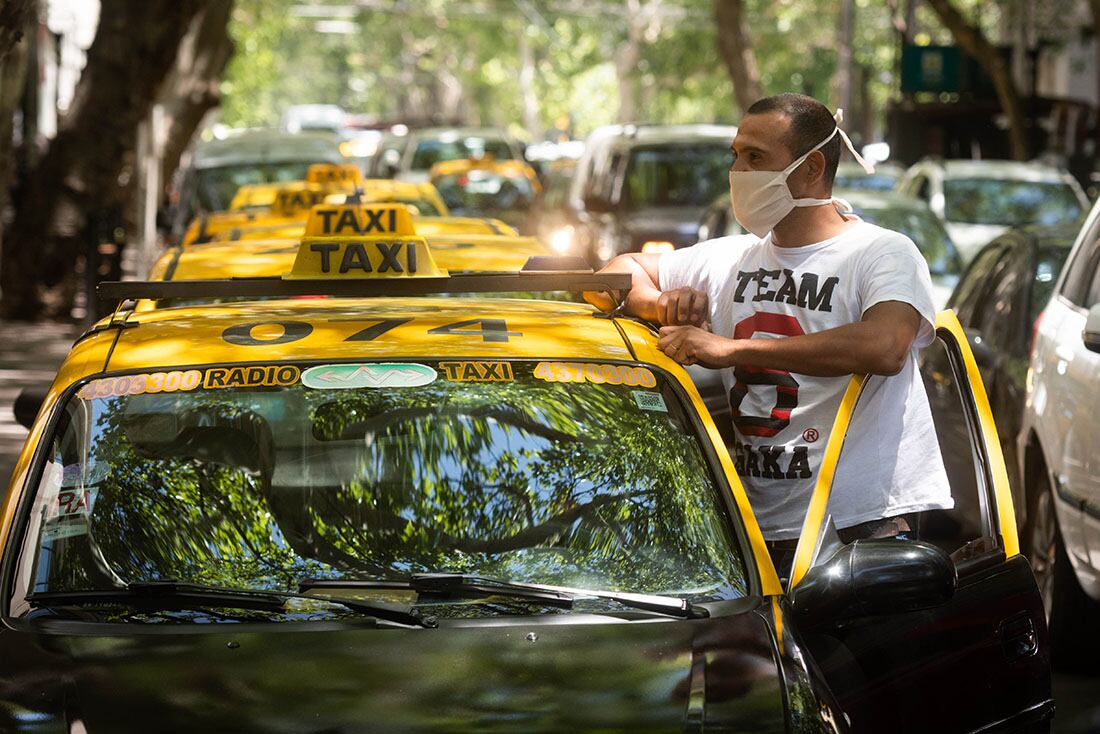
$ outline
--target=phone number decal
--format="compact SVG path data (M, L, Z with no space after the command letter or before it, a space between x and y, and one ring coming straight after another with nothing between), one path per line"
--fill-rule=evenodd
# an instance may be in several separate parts
M537 378L549 382L569 382L576 383L589 382L599 384L638 386L650 388L657 386L655 376L648 368L622 365L565 362L539 362L532 374Z
M202 373L198 370L188 370L127 375L111 378L103 378L92 381L81 388L76 395L83 399L102 398L151 393L187 391L196 389L202 382Z

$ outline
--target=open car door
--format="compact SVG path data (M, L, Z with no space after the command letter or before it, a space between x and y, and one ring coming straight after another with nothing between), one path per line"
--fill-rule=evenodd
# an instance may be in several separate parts
M937 429L940 441L969 440L974 460L974 476L950 477L956 509L918 514L908 539L860 540L843 545L830 519L830 492L851 418L858 415L860 394L870 378L856 377L850 384L833 427L789 579L786 603L804 642L856 732L1017 732L1048 731L1053 712L1047 632L1041 597L1027 560L1020 554L1015 518L1005 467L987 398L969 346L954 311L937 315L938 345L943 359L933 360L957 388L965 437ZM913 456L913 462L928 462L930 457Z

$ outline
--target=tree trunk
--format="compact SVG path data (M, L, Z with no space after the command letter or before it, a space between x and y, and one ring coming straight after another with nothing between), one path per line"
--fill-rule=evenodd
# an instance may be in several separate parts
M837 59L836 82L837 99L836 106L844 110L849 119L850 129L854 129L859 121L855 119L857 111L853 107L853 54L854 0L840 0L837 33Z
M27 75L27 62L30 45L29 40L16 29L5 27L0 32L10 38L18 36L19 40L5 50L0 52L0 222L4 222L8 204L9 194L16 178L15 156L13 154L14 112L20 106ZM36 18L34 14L27 14L23 19L26 30L31 31ZM0 230L0 249L4 239ZM1 49L6 41L0 41ZM5 18L0 24L8 22Z
M991 77L1003 112L1008 118L1011 153L1015 160L1026 160L1030 157L1025 113L1022 101L1012 76L1011 68L995 47L985 36L979 27L968 22L950 0L927 0L930 6L944 25L952 34L960 48L975 59Z
M180 158L206 114L220 103L220 82L233 51L233 44L227 30L234 0L209 0L192 22L183 40L172 72L163 84L158 102L163 108L168 129L163 153L162 182L167 183L179 165Z
M148 113L179 49L180 41L199 8L199 0L102 0L99 25L69 111L60 123L58 133L22 190L2 255L0 309L9 318L33 319L41 315L42 297L38 287L71 281L75 266L87 246L89 225L122 207L122 193L131 174L138 125ZM60 303L56 310L61 311L70 304Z
M525 25L519 29L519 54L520 60L519 87L522 104L522 113L523 123L532 142L541 140L542 134L539 112L539 102L535 87L536 73L535 56L531 37Z
M747 28L742 0L715 0L714 15L716 24L718 49L726 66L732 82L735 97L742 114L756 101L764 96L754 52Z
M11 51L18 44L29 27L28 22L31 17L31 11L36 8L36 0L0 0L0 64Z
M641 57L640 43L637 39L630 37L616 51L614 58L618 85L618 103L617 122L622 123L635 122L637 117L637 79L635 74Z

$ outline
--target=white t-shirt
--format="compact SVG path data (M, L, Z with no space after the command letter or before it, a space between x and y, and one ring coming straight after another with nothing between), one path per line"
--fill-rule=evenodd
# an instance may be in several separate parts
M928 266L914 243L904 235L860 221L832 239L798 248L783 248L749 234L716 239L663 255L659 262L660 288L665 291L687 286L709 296L712 330L720 336L740 338L777 338L821 331L859 321L869 308L886 300L911 304L922 316L922 326L901 372L892 376L871 376L856 409L835 476L829 511L839 529L880 518L954 506L916 357L918 349L934 341L934 307ZM834 419L850 377L818 377L783 371L739 367L721 370L732 409L738 445L732 448L735 462L766 540L798 538Z

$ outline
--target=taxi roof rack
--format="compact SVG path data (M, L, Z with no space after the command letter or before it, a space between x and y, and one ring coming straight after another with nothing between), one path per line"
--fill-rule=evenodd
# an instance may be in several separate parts
M415 296L449 293L476 293L568 291L572 292L630 290L631 276L625 273L594 273L590 271L529 271L522 272L484 273L458 273L443 277L349 278L339 279L286 279L279 277L263 277L170 281L105 281L97 286L97 296L103 300L198 298L328 296L362 297L385 296Z

